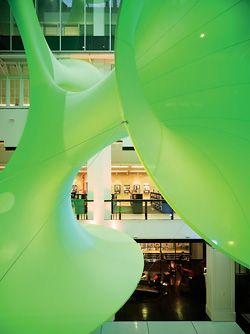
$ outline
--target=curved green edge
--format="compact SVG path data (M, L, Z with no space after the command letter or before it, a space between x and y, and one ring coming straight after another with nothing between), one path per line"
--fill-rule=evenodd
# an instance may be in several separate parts
M250 183L249 173L250 167L250 119L249 115L250 99L249 91L250 83L250 66L249 49L250 45L249 2L232 0L193 1L154 1L154 5L148 1L138 0L135 7L134 1L128 0L123 2L119 20L116 48L116 65L119 89L129 132L139 156L166 199L190 226L212 245L246 266L250 266L249 244L250 236L250 216L249 205Z
M96 225L85 226L78 223L73 216L70 201L70 191L74 176L80 166L101 149L126 134L117 91L115 75L111 73L108 77L102 78L97 70L89 64L71 60L58 62L48 48L40 29L31 0L9 0L10 4L22 36L28 61L30 77L31 105L25 129L15 154L0 177L0 332L9 334L60 333L89 333L114 314L124 303L135 289L143 268L143 257L139 246L128 236L117 231Z

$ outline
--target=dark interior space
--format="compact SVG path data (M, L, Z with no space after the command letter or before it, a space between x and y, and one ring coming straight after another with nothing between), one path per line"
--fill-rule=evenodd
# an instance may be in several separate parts
M237 322L245 332L245 333L250 334L250 270L247 268L241 265L236 263L235 270L236 275L235 276L235 300L236 320Z
M192 242L165 242L156 243L148 242L144 242L140 243L144 254L144 271L137 288L123 307L116 313L115 320L120 321L197 321L210 320L206 314L205 310L206 300L205 271L205 248L202 243L202 251L199 255L200 259L192 259L192 255L198 257L191 252L196 248L192 246Z

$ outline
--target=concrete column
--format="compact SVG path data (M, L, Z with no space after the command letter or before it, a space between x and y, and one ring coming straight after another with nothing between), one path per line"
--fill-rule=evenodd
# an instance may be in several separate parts
M212 321L235 321L236 317L235 310L235 266L234 261L220 252L207 245L207 251L206 249L207 259L207 264L206 287L207 293L206 308L206 312Z
M93 36L104 36L105 30L104 32L105 16L105 2L101 3L95 2L93 8Z
M111 203L104 203L105 199L111 200L111 145L101 151L90 160L88 162L87 181L88 179L88 199L92 199L95 201L92 203L88 203L88 219L92 219L98 224L103 224L105 219L111 219Z

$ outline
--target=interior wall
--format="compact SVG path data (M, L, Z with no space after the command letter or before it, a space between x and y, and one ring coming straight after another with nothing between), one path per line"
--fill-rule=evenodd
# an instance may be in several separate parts
M83 191L83 187L85 188L84 190L86 190L86 184L87 176L85 172L84 174L85 176L85 180L84 182L83 180L83 174L84 173L80 172L78 173L77 173L74 180L73 185L77 185L77 193L83 193L86 191ZM83 186L83 181L84 183L84 184Z
M130 189L131 193L133 191L133 187L136 183L140 185L140 193L143 193L143 188L144 184L149 184L150 186L150 191L157 191L157 189L154 183L153 182L146 173L128 173L130 174L122 173L112 173L112 194L114 191L114 185L118 185L117 184L121 185L121 193L118 197L121 199L123 197L128 197L130 196L125 193L124 192L124 185L130 185Z
M5 148L6 147L17 147L22 133L25 125L28 113L28 109L3 109L5 108L1 109L0 118L0 140L4 141Z
M0 142L0 166L5 166L7 164L11 157L13 153L13 151L6 151L4 147L4 142ZM1 172L1 168L0 170Z
M157 193L157 188L153 182L150 178L146 173L112 173L112 180L111 193L114 193L114 185L118 185L117 184L121 185L121 194L117 195L119 199L125 198L129 198L131 196L128 194L124 193L124 185L130 185L130 189L132 192L133 188L134 183L135 184L139 184L140 186L140 193L143 193L143 188L144 184L149 184L150 186L150 191L156 191ZM73 184L76 185L79 193L82 193L83 187L82 173L78 173L75 178ZM144 195L145 199L148 196ZM86 181L86 176L85 179ZM86 189L86 184L85 187Z

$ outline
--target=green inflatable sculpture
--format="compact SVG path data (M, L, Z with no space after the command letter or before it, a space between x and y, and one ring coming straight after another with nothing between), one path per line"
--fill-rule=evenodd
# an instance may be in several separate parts
M96 225L80 225L73 216L70 198L71 186L75 175L80 166L105 146L124 136L126 132L115 82L115 73L103 79L93 65L73 60L57 61L49 50L41 31L35 12L32 0L12 0L10 5L20 30L25 47L30 75L30 95L31 105L24 133L13 157L5 170L1 173L0 188L0 333L7 334L62 334L89 333L105 321L111 318L134 291L143 269L143 258L138 245L128 236L117 231Z
M31 107L25 129L15 154L0 177L0 332L6 334L89 333L115 313L135 289L143 268L143 257L136 243L128 236L102 226L78 224L73 216L69 195L74 175L81 165L102 148L125 135L128 130L143 164L173 208L206 240L241 263L250 267L248 198L250 193L249 114L250 99L249 92L250 63L249 58L250 31L249 18L250 10L249 1L215 0L154 1L124 0L120 13L116 45L116 71L105 78L90 64L73 60L57 61L50 51L43 37L31 0L9 0L23 40L29 66Z
M133 1L124 1L120 17L116 49L116 69L125 117L129 124L128 129L141 159L163 195L172 206L193 229L207 241L237 261L249 267L250 214L248 214L250 187L249 173L250 169L250 97L249 93L250 83L250 1L221 0L207 1L188 0L184 1L154 1L154 5L149 1L138 0L135 7ZM143 126L138 128L138 123L143 121Z

